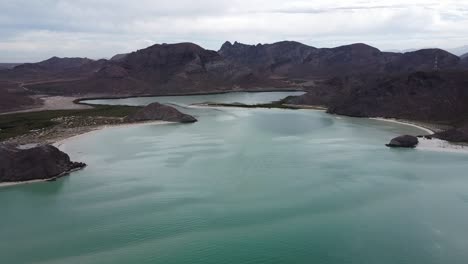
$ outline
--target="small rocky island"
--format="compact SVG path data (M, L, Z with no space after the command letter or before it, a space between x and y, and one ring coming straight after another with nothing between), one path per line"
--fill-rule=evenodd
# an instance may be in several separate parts
M51 145L26 145L0 144L0 182L21 182L35 180L53 180L74 171L85 167L86 164L79 162L72 162L67 154L61 151L57 148Z
M137 122L155 120L159 120L172 122L189 123L197 122L197 119L190 115L182 113L175 108L167 105L164 105L156 102L150 104L142 109L124 118L124 122Z
M418 145L419 141L417 137L408 135L404 135L395 138L391 140L389 144L387 144L385 145L389 147L400 148L414 148Z

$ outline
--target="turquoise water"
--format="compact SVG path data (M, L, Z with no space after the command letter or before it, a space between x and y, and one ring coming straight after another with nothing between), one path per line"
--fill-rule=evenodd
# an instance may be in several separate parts
M418 134L422 132L416 128L378 121L332 116L319 111L295 110L222 108L185 108L186 112L196 116L200 121L193 124L147 125L110 128L72 139L60 147L75 159L88 163L88 167L56 182L1 188L0 263L204 263L392 263L468 263L468 156L463 154L410 150L387 149L384 145L390 138L403 133ZM183 105L194 99L180 97Z
M106 100L93 100L83 101L83 103L98 104L123 105L146 105L154 102L158 102L168 104L175 104L179 106L187 106L192 104L209 103L232 103L255 104L267 103L280 100L288 96L295 96L304 94L305 93L300 91L294 92L288 91L290 92L238 92L219 94L198 95L188 96L171 96L149 97L130 98Z

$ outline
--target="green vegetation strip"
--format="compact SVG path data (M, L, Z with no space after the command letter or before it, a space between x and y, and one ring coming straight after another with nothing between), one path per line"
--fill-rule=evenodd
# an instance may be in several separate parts
M33 112L20 113L4 115L0 115L0 142L10 138L29 133L31 131L52 127L59 124L59 122L51 121L56 118L73 116L76 117L117 117L121 118L133 113L142 107L134 106L124 106L102 105L93 105L94 109L66 110L56 110Z

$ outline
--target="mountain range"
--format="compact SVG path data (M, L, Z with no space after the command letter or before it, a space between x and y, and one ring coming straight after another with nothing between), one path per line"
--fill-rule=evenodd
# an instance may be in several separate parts
M425 121L462 124L468 119L468 92L468 56L459 57L441 49L426 49L403 53L384 52L365 44L354 44L333 48L316 48L292 40L269 44L248 45L236 42L225 42L219 51L207 50L193 43L159 44L127 54L119 54L108 60L93 60L85 58L52 58L42 62L23 64L10 69L0 70L0 112L26 107L37 102L32 94L67 95L82 97L103 96L107 97L180 94L249 90L297 88L308 92L304 96L288 99L289 103L326 106L331 113L355 116L374 116L404 118Z
M448 49L444 49L447 51L455 55L460 56L461 56L468 53L468 45L466 45L462 46ZM387 51L392 52L403 53L416 51L421 49L417 49L411 48L413 49L396 50L398 49L391 50L387 50ZM431 49L429 48L423 48L426 49Z

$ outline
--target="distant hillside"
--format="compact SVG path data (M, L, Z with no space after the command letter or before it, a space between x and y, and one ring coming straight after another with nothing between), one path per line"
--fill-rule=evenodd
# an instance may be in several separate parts
M355 44L332 48L325 48L319 49L296 42L284 42L262 45L249 45L226 42L218 52L229 61L240 64L262 73L293 78L321 78L333 76L341 76L365 73L380 73L395 74L416 71L425 71L453 69L459 67L460 58L443 50L437 49L428 49L405 53L397 53L383 52L373 47L363 44Z
M229 42L224 43L219 51L219 54L231 62L249 67L260 72L286 75L293 70L295 66L304 63L307 58L318 49L296 42L288 41L278 42L279 43L269 44L247 45L236 42L232 44Z
M11 69L15 67L16 66L20 65L22 63L0 63L0 70L9 69Z
M190 93L220 91L244 88L285 86L281 82L257 76L247 68L227 61L215 51L206 50L192 43L181 43L177 44L168 44L156 45L131 53L116 61L107 61L103 63L101 68L87 78L69 82L58 82L33 85L27 86L31 89L38 92L56 94L70 94L101 93L121 95Z
M447 51L457 56L460 56L464 54L468 53L468 45L464 45L466 46L456 47L458 48L444 49ZM424 48L416 49L414 48L402 50L395 50L397 49L391 50L386 50L389 52L395 52L400 53L413 52L422 49L431 49L434 47L428 47Z
M32 82L50 81L60 79L74 79L83 78L92 74L100 69L106 60L100 60L96 61L85 58L63 58L54 57L41 62L20 64L9 70L0 72L0 79L27 83Z
M319 84L303 96L289 98L288 102L293 104L314 105L328 106L330 113L359 117L377 117L400 118L412 120L447 122L453 124L468 121L468 80L466 71L459 72L418 72L391 77L386 75L366 76L359 76L330 79Z
M468 45L463 46L455 48L446 50L458 56L460 56L464 54L467 54L468 52Z

